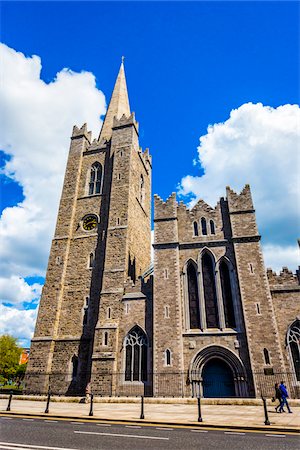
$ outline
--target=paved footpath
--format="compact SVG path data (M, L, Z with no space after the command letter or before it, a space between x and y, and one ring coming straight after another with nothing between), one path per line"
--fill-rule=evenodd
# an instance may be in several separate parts
M203 422L203 426L235 427L256 428L269 428L264 423L264 412L262 402L260 406L234 405L209 405L205 404L201 406ZM163 403L153 403L153 399L148 404L145 398L144 412L145 418L144 422L149 422L165 424L190 425L196 425L198 416L197 404ZM119 403L106 402L100 403L99 400L93 404L93 418L101 420L130 421L140 421L140 414L141 410L140 403ZM51 401L50 403L48 416L52 416L69 417L81 419L89 419L90 404L59 401ZM269 419L272 427L282 431L287 430L291 430L300 431L300 406L292 406L293 414L284 413L280 414L275 412L274 405L268 405ZM11 404L11 413L15 413L27 415L35 415L39 416L44 415L46 405L46 401L18 400L13 397ZM5 413L8 402L7 398L0 400L0 414Z

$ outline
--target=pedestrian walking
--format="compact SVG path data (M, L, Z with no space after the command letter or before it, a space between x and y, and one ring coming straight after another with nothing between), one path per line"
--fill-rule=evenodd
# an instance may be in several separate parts
M278 410L281 405L282 400L282 396L281 391L279 388L279 384L277 383L276 382L274 387L275 391L275 394L272 400L273 401L274 401L278 400L278 404L275 408L276 412L280 412Z
M281 392L281 397L282 397L280 406L279 410L280 414L282 412L284 412L284 406L285 404L287 408L289 413L292 413L292 411L291 411L288 403L287 398L289 398L288 392L286 386L284 385L284 381L281 381L279 388Z

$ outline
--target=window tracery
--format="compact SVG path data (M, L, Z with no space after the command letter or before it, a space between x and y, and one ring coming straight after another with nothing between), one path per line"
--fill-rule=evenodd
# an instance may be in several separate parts
M147 381L147 353L148 345L147 338L145 334L140 327L136 326L126 335L125 341L125 381Z
M101 193L102 173L102 166L99 162L95 162L91 167L90 175L89 188L89 195L99 194Z

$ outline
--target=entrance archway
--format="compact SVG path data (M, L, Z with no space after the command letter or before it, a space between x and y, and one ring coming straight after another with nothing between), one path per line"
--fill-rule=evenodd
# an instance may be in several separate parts
M233 373L231 369L227 363L221 359L217 358L211 358L205 365L202 372L202 379L203 397L207 398L234 397L236 396L235 391L234 378Z
M249 395L246 373L243 363L239 357L229 349L220 345L209 345L197 353L191 362L189 373L189 379L191 386L191 391L192 397L196 397L200 395L204 397L248 397Z

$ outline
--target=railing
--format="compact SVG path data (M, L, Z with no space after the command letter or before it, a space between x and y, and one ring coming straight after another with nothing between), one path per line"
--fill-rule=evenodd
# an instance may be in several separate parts
M49 389L53 395L84 396L89 389L95 396L126 397L142 396L149 397L205 397L223 398L237 397L254 397L253 380L256 388L256 396L270 398L274 396L274 384L283 381L287 387L290 398L300 398L300 384L294 373L276 373L268 375L264 373L254 373L246 379L238 377L234 378L223 377L219 374L212 374L206 379L191 377L188 372L167 372L163 373L149 372L143 376L143 381L126 381L124 372L95 372L91 374L81 372L74 376L69 373L62 372L40 373L28 371L21 385L24 394L47 394Z

